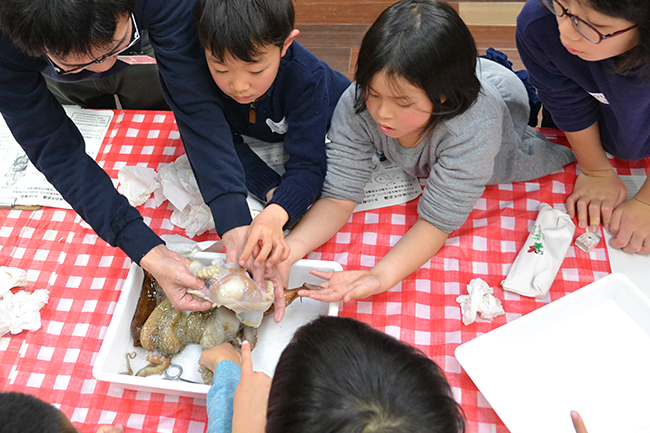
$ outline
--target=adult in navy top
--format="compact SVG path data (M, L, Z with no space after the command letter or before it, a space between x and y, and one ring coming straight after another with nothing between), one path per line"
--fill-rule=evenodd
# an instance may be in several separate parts
M633 199L627 201L627 189L610 164L605 152L626 160L638 160L650 156L650 6L646 0L623 0L616 2L601 0L528 0L518 18L516 38L520 55L529 73L531 83L537 88L540 98L558 127L564 131L575 154L581 172L576 180L574 190L567 200L569 215L578 217L578 226L596 231L600 223L614 234L611 245L627 252L650 254L650 182L646 182Z
M151 272L161 284L174 306L181 309L208 309L210 304L193 300L185 288L201 289L203 283L188 273L185 259L168 250L161 239L145 224L140 214L115 189L109 177L85 152L83 137L46 86L44 75L62 81L92 80L109 76L127 67L116 59L116 54L137 43L137 28L148 30L159 68L162 88L167 101L174 112L181 136L206 202L213 211L218 232L221 236L232 228L250 223L243 169L233 148L229 129L223 115L215 87L205 63L202 49L193 27L192 14L193 0L99 0L79 2L67 0L3 0L0 4L0 23L3 32L0 41L0 110L14 136L34 164L103 240L120 248L133 260Z

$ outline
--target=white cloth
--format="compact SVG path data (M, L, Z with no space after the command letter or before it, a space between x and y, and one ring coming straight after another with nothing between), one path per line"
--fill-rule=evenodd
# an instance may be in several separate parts
M548 293L553 283L570 245L575 231L575 225L571 220L568 214L560 210L554 209L546 203L542 203L535 224L524 245L518 254L506 278L502 283L504 289L526 296L538 298L544 298Z
M465 325L469 325L475 321L478 312L481 318L490 320L500 315L505 314L504 310L499 299L493 296L493 290L486 282L479 278L470 280L470 284L467 285L468 295L459 295L456 300L460 305L462 316L462 320Z

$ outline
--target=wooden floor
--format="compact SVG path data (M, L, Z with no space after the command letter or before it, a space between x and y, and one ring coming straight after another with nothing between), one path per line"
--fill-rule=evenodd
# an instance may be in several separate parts
M394 0L363 0L359 1L343 0L294 0L296 11L296 27L301 31L296 40L333 68L353 78L357 55L364 34L382 10L394 3ZM468 25L475 39L479 53L484 55L487 48L493 47L507 54L515 70L524 69L515 48L515 31L514 20L523 3L519 1L505 1L493 2L487 1L458 2L450 3L459 13Z

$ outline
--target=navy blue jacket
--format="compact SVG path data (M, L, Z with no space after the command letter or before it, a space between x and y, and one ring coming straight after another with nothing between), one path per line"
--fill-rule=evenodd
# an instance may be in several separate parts
M18 50L7 36L0 34L0 110L14 136L31 160L82 218L90 224L99 236L113 246L118 246L136 263L153 247L164 242L144 222L140 214L114 187L109 177L84 151L84 141L76 127L47 88L43 75L65 81L88 80L112 75L125 67L120 61L107 72L99 74L87 71L56 78L45 57L31 57ZM222 111L216 87L205 62L204 51L197 38L192 19L193 0L138 0L134 14L139 28L148 30L159 68L163 93L174 113L184 145L205 201L211 208L219 236L233 227L249 224L251 219L246 200L247 193L244 172L233 146L231 133Z
M537 0L528 0L517 20L516 42L521 58L529 73L530 81L537 89L539 97L559 128L570 133L585 129L598 121L603 146L606 151L624 160L637 160L650 156L650 80L639 79L639 73L614 74L612 59L592 62L583 60L567 51L560 42L557 18Z
M275 203L283 207L290 216L285 227L289 227L303 215L316 199L322 187L326 171L326 156L325 137L331 121L332 115L340 96L350 84L349 79L342 74L333 70L324 62L318 59L300 44L293 42L281 60L276 78L266 94L252 104L240 104L220 91L226 118L233 132L235 146L245 170L247 187L253 195L264 201L268 191L277 186L270 204ZM266 142L284 142L284 149L290 158L285 164L285 173L281 176L262 161L243 141L241 135L250 136ZM252 109L256 115L250 117Z

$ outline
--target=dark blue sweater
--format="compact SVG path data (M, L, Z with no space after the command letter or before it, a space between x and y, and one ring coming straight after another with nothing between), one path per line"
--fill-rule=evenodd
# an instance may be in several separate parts
M531 83L537 88L540 99L551 114L554 121L559 128L568 132L580 131L599 121L602 144L605 150L623 160L637 160L650 156L650 81L637 78L639 73L617 74L612 72L613 65L611 59L593 62L583 60L567 51L560 42L557 19L537 0L528 0L517 20L516 42L521 58L529 73Z
M290 216L285 227L290 227L314 202L322 187L326 170L326 158L325 137L335 108L340 96L351 83L343 74L333 70L295 41L281 60L276 78L265 95L252 104L240 104L220 91L225 115L234 135L235 146L245 170L247 187L252 194L264 201L268 190L278 186L269 204L275 203L283 207ZM289 156L282 177L262 161L243 141L241 135L250 136L266 142L284 142L284 150ZM255 113L255 123L251 123L251 110Z
M126 66L119 62L109 71L99 74L86 71L56 78L45 57L30 57L19 51L5 35L0 34L0 110L14 136L31 160L82 218L90 224L99 236L113 246L118 246L136 263L153 247L162 243L161 239L147 227L138 211L129 205L127 200L116 191L108 175L85 153L83 137L48 90L42 74L64 81L89 80L112 75ZM233 147L230 131L222 111L217 91L206 64L203 50L196 36L192 19L193 0L138 0L135 15L139 28L148 30L159 68L163 92L174 113L183 142L205 201L211 208L219 235L232 228L251 223L251 219L246 200L247 193L243 168Z

